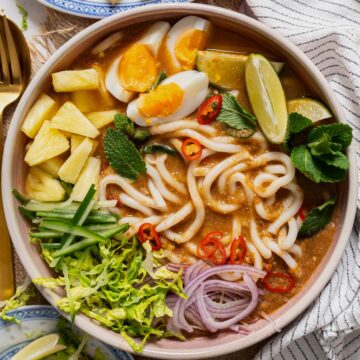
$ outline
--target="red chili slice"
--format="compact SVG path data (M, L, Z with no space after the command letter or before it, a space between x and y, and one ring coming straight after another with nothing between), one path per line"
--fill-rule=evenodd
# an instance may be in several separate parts
M197 113L197 119L200 125L201 124L209 124L214 120L216 119L219 114L221 110L222 102L222 96L220 95L214 95L204 101L200 106Z
M233 240L231 246L230 259L230 263L239 265L243 263L247 250L245 239L242 235L239 235Z
M196 160L200 158L202 153L202 146L196 139L190 138L185 139L182 144L181 150L186 159L190 160Z
M304 221L306 216L305 213L305 209L303 205L302 205L299 210L298 213L299 218L300 216L301 221Z
M263 279L262 281L266 289L271 292L278 293L287 293L291 291L294 287L295 285L295 280L290 274L281 272L269 272ZM283 285L283 281L281 284L274 284L274 279L285 279L285 285Z
M143 223L139 228L139 241L142 243L149 241L152 247L152 251L157 251L161 249L161 244L159 236L153 224L149 223Z
M209 260L216 265L221 265L225 264L226 260L226 252L224 247L218 238L222 238L222 233L218 232L211 232L204 237L199 243L197 249L197 256L205 260Z

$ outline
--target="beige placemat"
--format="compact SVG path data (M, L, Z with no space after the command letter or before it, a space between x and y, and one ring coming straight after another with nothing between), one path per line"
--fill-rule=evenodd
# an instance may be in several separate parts
M36 73L50 56L63 44L81 30L95 22L95 20L86 19L77 17L47 9L47 19L43 25L41 33L34 36L30 43L30 47L32 60L32 74ZM252 359L257 351L261 347L260 343L245 350L222 357L214 358L216 360L233 360L238 359L247 360ZM198 3L202 3L219 6L234 10L239 10L243 0L201 0L193 2ZM26 276L26 271L22 265L20 260L14 249L13 256L16 286L21 284ZM6 133L12 117L16 103L5 112L3 131ZM36 295L30 302L36 304L46 303L46 301L37 290ZM146 359L146 357L134 356L138 359Z

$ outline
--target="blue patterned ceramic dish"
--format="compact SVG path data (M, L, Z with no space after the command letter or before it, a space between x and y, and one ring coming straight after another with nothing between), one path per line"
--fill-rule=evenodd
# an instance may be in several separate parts
M37 0L44 5L59 11L82 17L95 18L103 18L123 11L150 4L173 3L186 3L194 0Z
M11 323L0 320L0 360L9 360L21 349L33 340L41 336L51 333L56 332L56 325L60 315L56 309L48 305L36 305L32 306L25 306L8 313L14 316L20 320L20 324ZM133 357L128 353L117 350L94 339L89 339L86 351L92 356L98 347L105 356L107 360L133 360Z

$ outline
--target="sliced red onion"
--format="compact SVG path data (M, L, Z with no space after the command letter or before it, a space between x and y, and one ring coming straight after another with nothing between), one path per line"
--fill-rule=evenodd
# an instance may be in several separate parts
M238 323L252 313L257 306L259 294L263 293L256 285L251 276L264 277L266 273L256 268L244 265L226 265L214 267L210 267L207 263L200 261L186 269L184 279L185 288L184 291L188 295L188 299L183 299L177 296L176 303L173 296L168 303L173 310L174 315L169 326L177 331L185 330L190 333L196 328L215 332L223 329L227 329L244 334L249 333L249 329ZM229 271L240 272L244 274L243 278L245 282L233 282L219 279L218 275Z

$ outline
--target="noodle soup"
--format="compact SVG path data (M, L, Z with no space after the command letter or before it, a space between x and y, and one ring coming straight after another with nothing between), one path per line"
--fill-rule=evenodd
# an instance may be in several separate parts
M29 238L38 245L44 259L60 276L51 279L37 278L33 282L46 287L64 286L66 293L57 306L74 317L79 311L122 335L136 351L141 351L143 342L149 338L176 337L184 340L187 336L232 330L246 336L257 319L271 317L271 313L289 300L302 288L324 256L334 237L337 219L338 184L346 177L349 163L344 151L351 142L351 128L337 123L325 105L316 100L287 65L267 50L230 32L217 28L206 19L189 15L172 24L162 21L126 29L111 35L81 57L66 70L52 74L52 90L41 95L26 117L21 130L29 137L25 159L29 169L25 184L25 198L17 194L22 204L21 211L33 223Z

